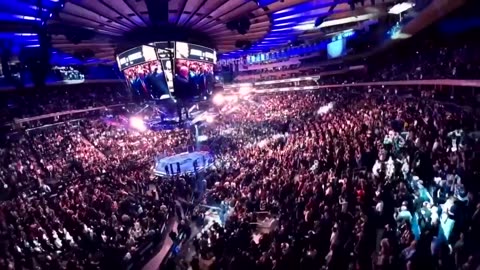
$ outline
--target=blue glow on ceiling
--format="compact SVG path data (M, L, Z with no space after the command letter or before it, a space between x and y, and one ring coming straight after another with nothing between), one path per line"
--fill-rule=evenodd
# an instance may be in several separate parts
M78 59L73 57L70 55L57 50L53 50L55 51L52 51L51 58L50 60L52 65L65 66L78 65L82 64L82 61Z
M278 11L272 14L272 18L275 20L277 18L284 17L317 10L323 8L329 7L335 3L339 5L342 3L346 3L349 1L347 0L319 0L315 1L308 1L283 10Z
M289 8L281 10L280 10L273 13L273 15L277 15L286 13L294 10L294 8Z
M93 58L84 60L79 59L71 55L55 49L53 49L52 52L50 61L52 65L63 66L68 66L81 65L86 63L91 64L99 64L108 62L108 60L97 59Z
M13 21L11 22L26 20L33 20L30 18L37 18L41 20L46 20L52 12L56 9L58 10L64 1L53 2L50 0L42 0L40 4L38 1L12 0L8 1L0 1L0 9L3 15L10 14L9 16L1 16L0 20L5 21ZM16 17L11 15L18 15Z
M277 1L278 0L258 0L258 2L259 6L264 7L269 5Z
M285 26L297 24L296 23L295 21L290 21L292 22L288 22L275 24L275 27Z
M26 26L33 26L30 29L34 29L34 27L44 25L50 18L64 7L65 0L0 0L0 24L15 26L16 24ZM37 33L31 32L32 30L25 32L14 32L12 29L11 32L0 32L0 42L11 48L13 54L18 54L22 48L35 48L40 46ZM76 58L71 55L52 48L51 61L51 65L60 65L64 66L73 65L79 65L88 61L88 63L101 63L106 61L95 59L81 60ZM23 27L17 29L28 29Z
M271 50L283 46L296 39L297 35L305 31L299 30L297 26L309 23L313 21L319 16L328 14L330 7L335 4L339 5L339 4L348 2L348 0L318 0L316 1L309 1L286 8L275 12L270 15L272 23L270 31L264 37L264 38L255 43L248 50L236 50L222 55L228 58L238 58L244 55ZM267 1L259 1L260 4Z

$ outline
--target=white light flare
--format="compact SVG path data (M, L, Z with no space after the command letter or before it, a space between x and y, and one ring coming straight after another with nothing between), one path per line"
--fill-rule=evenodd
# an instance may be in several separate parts
M390 8L388 12L389 14L393 14L397 15L402 13L414 7L416 5L413 3L408 2L405 2L394 5L392 8Z
M239 93L241 96L245 96L248 95L251 91L252 89L249 87L242 87L239 89Z
M205 121L208 123L213 123L214 121L214 117L210 115L209 115L205 117Z
M329 104L323 106L318 109L317 114L322 115L326 114L327 113L333 108L334 104L332 101L331 103L327 103Z
M139 117L134 116L129 119L129 123L130 127L136 130L141 132L145 132L147 130L147 126L145 124L144 120L140 117Z
M214 96L212 101L213 101L214 104L218 106L222 105L225 101L225 97L221 94L218 94Z

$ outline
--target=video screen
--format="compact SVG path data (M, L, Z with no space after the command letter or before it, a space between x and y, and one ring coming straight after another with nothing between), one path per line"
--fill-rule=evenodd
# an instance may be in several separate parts
M216 53L213 49L198 45L182 42L176 42L175 49L175 58L204 61L215 63L216 61Z
M131 66L123 70L125 76L127 80L130 84L132 88L133 93L138 96L142 96L163 99L170 98L170 93L167 81L168 76L171 80L172 75L167 75L161 61L153 60L154 61L149 61L139 65Z
M214 84L214 73L213 71L214 67L213 63L210 63L198 61L181 59L175 59L175 76L174 81L175 95L180 98L188 98L198 96L211 94Z
M327 44L327 54L329 59L340 57L346 54L346 39L340 38L338 39Z
M148 46L143 45L138 47L133 48L122 53L117 56L117 62L119 66L120 70L146 62L152 61L157 59L155 48Z
M158 61L160 61L164 70L164 72L166 79L167 85L170 93L174 92L174 85L173 80L174 76L172 66L170 59L161 59Z
M157 52L157 58L160 59L169 59L170 57L169 51L170 53L170 51L174 52L175 42L161 41L162 42L158 42L150 43L151 46L155 47L155 48Z
M132 88L134 95L155 98L170 98L173 92L176 97L183 98L189 98L209 94L213 91L214 83L214 64L216 61L216 53L214 49L198 45L182 42L172 42L164 41L162 42L154 42L147 45L135 47L117 55L117 60L119 68L123 71L126 78Z
M85 80L85 76L78 70L72 67L62 67L56 66L52 68L52 69L54 73L63 83L68 84L74 84L83 83Z

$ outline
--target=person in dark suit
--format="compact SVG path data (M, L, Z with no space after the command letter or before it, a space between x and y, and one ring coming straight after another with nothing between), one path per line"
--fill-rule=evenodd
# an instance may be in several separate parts
M142 93L142 82L138 74L135 73L131 75L130 80L131 85L134 91L135 95L140 96Z
M189 71L187 67L185 66L180 66L175 76L174 81L174 85L176 96L181 99L183 98L187 98L190 92L191 84L191 83L188 76Z
M168 94L169 92L168 86L163 72L158 72L158 68L155 68L152 73L146 76L145 81L150 93L151 93L155 96L159 97L165 94Z

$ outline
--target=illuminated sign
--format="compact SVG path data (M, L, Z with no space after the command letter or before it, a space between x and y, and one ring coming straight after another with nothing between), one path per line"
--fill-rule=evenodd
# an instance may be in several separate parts
M213 49L193 44L182 42L172 42L164 41L162 42L156 42L133 48L117 55L117 60L120 70L123 70L131 66L137 65L142 63L159 59L170 59L170 52L175 52L174 58L202 61L212 63L216 63L216 53Z
M334 42L341 39L349 38L355 35L355 31L350 29L350 30L345 31L333 37L332 38L332 42Z
M117 61L119 65L119 68L122 70L132 65L138 64L144 62L143 59L142 47L141 46L139 47L133 48L118 55L117 57Z
M157 59L156 53L154 48L149 46L140 46L131 49L122 53L117 56L117 62L119 66L120 69L122 70L130 66L140 64L145 62L152 61Z
M194 60L204 61L214 63L216 62L216 53L213 49L205 47L198 45L182 42L176 42L176 49L175 47L176 58Z
M170 42L171 43L170 46L168 41L162 41L164 42L159 42L151 43L156 49L158 59L165 59L170 58L170 51L171 53L173 49L174 51L174 46L175 42Z

